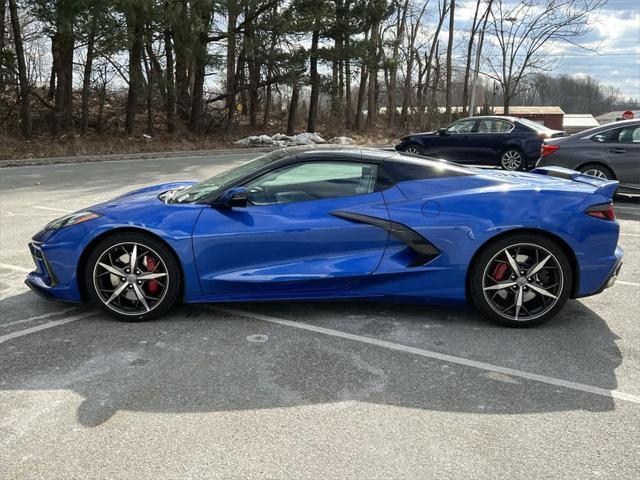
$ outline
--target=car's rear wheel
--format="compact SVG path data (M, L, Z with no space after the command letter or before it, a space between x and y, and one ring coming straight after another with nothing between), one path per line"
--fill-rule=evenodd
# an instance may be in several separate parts
M85 284L92 300L100 305L103 309L122 321L140 321L159 317L172 307L178 299L181 279L179 266L173 254L163 243L148 235L133 233L120 233L106 238L93 249L88 258L85 273Z
M603 165L599 164L589 164L582 166L579 170L581 173L605 180L611 180L615 179L615 176L611 169Z
M408 146L403 150L407 153L415 155L423 155L422 149L417 145L412 144Z
M512 171L521 170L525 167L525 159L523 153L519 150L515 148L509 148L501 153L500 158L500 165L503 169Z
M540 235L514 235L497 240L482 251L476 259L470 273L470 293L475 305L484 316L500 324L511 327L526 327L538 325L551 319L564 305L569 297L573 281L572 269L568 257L556 242Z

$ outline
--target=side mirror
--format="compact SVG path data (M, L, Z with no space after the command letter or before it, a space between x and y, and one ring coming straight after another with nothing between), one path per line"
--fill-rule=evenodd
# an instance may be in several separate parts
M450 135L447 129L445 128L441 128L438 130L438 134L442 136Z
M224 206L228 208L243 208L247 206L248 202L248 190L244 187L236 187L225 191L216 203L218 205Z
M598 143L604 143L606 140L606 135L602 134L597 134L590 138L594 141Z

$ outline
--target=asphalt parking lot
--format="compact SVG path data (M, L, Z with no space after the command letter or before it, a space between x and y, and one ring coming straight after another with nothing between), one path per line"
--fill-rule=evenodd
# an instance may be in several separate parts
M0 478L272 478L276 479L325 478L597 478L638 479L640 473L640 203L635 199L616 200L626 258L618 284L597 297L570 302L552 322L532 330L511 330L485 323L472 310L371 303L293 303L181 306L159 321L137 324L120 323L91 308L45 302L26 288L22 281L32 265L26 242L40 227L53 218L141 186L172 180L200 179L252 157L243 154L0 169Z

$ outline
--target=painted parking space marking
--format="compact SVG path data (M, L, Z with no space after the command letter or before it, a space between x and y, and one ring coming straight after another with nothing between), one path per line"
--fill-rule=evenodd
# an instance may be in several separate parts
M6 335L0 336L0 344L4 343L10 340L55 327L97 315L97 312L88 312L83 314L54 321L15 332Z
M225 307L214 306L206 308L216 311L276 324L371 345L423 357L473 368L489 372L506 375L573 390L640 404L640 396L616 390L610 390L590 385L533 373L451 355L364 336L299 322L292 321L271 316Z
M620 233L620 236L636 237L640 237L640 234L623 233Z
M74 307L69 308L65 309L59 311L51 312L44 314L30 317L23 319L13 321L6 323L0 324L0 328L4 328L15 325L19 324L32 322L66 314L71 312L78 311L78 309Z
M72 212L72 210L56 208L52 207L48 207L36 205L32 207L43 210L46 210L54 212L64 213L68 213Z
M617 280L615 283L616 286L618 284L623 285L640 287L640 283L624 281Z

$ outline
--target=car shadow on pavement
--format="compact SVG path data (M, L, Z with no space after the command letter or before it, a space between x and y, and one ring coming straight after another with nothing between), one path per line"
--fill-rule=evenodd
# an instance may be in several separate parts
M101 315L13 340L0 346L4 390L65 389L77 392L84 398L77 411L78 422L87 427L99 426L120 411L156 412L162 414L233 411L297 407L305 405L342 405L346 402L365 402L407 408L466 413L521 414L576 410L609 411L616 407L611 398L414 355L377 346L221 312L206 308L182 306L161 320L143 323L120 323ZM285 303L261 305L241 305L237 308L432 351L612 390L617 388L616 371L622 360L614 335L604 320L580 302L573 301L551 322L538 328L521 330L498 327L481 321L475 312L461 309L367 303Z

